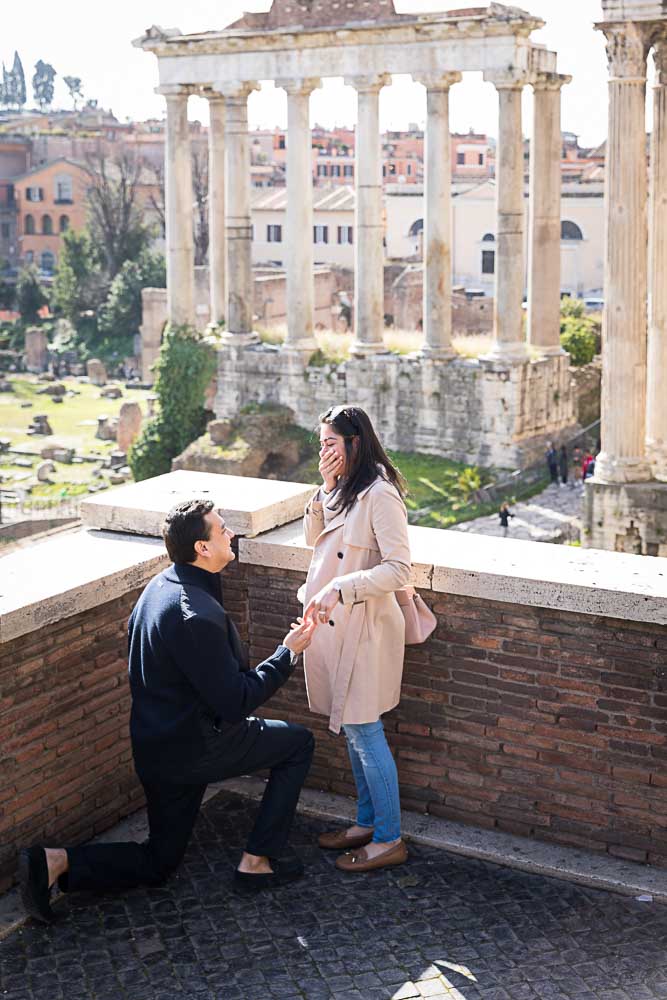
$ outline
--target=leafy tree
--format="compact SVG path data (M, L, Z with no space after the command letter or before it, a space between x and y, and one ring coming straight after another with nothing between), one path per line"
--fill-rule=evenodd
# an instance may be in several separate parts
M585 307L582 300L565 297L561 303L560 341L562 348L570 354L571 364L577 366L590 363L600 348L600 332L599 323L585 312Z
M142 168L141 161L132 155L124 154L111 161L102 154L89 160L92 173L92 183L89 190L90 228L93 239L102 251L105 268L112 280L127 260L136 260L149 243L150 233L144 223L138 197L138 189Z
M111 284L107 299L99 310L98 323L100 334L110 338L119 337L131 338L138 334L142 316L141 290L146 287L166 288L166 270L164 257L145 250L136 261L126 261L123 265Z
M128 459L134 478L138 481L170 471L172 459L182 452L188 444L204 432L207 412L203 408L204 392L216 369L216 355L212 344L200 333L188 326L167 327L155 369L157 375L155 389L159 399L159 410L156 416L145 424L130 451Z
M23 268L19 274L16 289L18 310L24 323L33 323L39 320L39 310L48 302L39 280L39 273L35 265L31 264Z
M60 254L52 291L52 300L56 312L70 321L74 327L78 329L81 316L89 311L95 313L105 298L108 285L102 270L99 252L87 230L77 232L69 228L63 235Z
M26 89L24 72L21 60L17 51L15 51L14 56L13 65L11 73L13 82L12 101L17 107L23 107L26 102Z
M46 63L40 59L35 65L35 72L32 79L33 89L35 100L42 111L52 104L54 93L54 80L57 74L55 70L51 64Z
M63 80L68 90L73 103L74 110L76 111L78 102L79 99L83 100L82 82L80 78L72 76L64 76Z

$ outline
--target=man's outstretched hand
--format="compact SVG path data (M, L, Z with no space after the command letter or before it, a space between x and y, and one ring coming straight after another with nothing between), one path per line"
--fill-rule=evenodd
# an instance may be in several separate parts
M296 623L292 623L290 631L283 641L283 645L290 649L290 651L296 654L302 653L310 644L313 634L318 623L315 621L303 621L300 617Z

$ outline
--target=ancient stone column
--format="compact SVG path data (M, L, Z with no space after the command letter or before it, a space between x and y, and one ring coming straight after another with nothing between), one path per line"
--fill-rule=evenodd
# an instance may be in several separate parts
M653 125L650 154L649 277L647 416L647 451L654 478L667 483L667 394L664 383L667 366L667 30L664 35L654 42L654 56L656 75L653 97Z
M208 185L208 207L209 241L208 255L210 296L210 320L213 325L224 319L226 311L226 269L225 196L225 102L223 96L208 90L205 94L209 104L210 121L208 137L209 170Z
M530 185L528 263L528 342L544 355L564 353L560 344L560 270L561 196L561 87L572 78L554 73L541 73L532 81L534 93L533 132L530 148Z
M358 105L355 158L355 187L356 197L354 243L355 273L354 322L355 337L351 349L352 355L361 356L384 351L383 337L384 321L384 263L382 199L381 146L379 123L379 91L392 81L388 73L368 76L356 76L345 80L357 90Z
M636 482L649 479L651 474L645 451L646 400L647 286L647 177L645 119L646 40L641 27L633 23L605 26L609 71L609 125L606 161L604 306L602 348L603 373L602 379L601 434L602 451L596 461L595 480L608 483Z
M287 81L276 81L276 85L284 88L287 92L288 115L287 154L286 267L287 291L287 333L284 349L313 351L316 347L313 331L314 301L312 144L309 117L309 101L312 90L321 85L318 79L295 79Z
M506 77L491 79L497 89L499 102L499 132L496 159L496 201L497 223L495 266L494 343L488 359L511 362L527 360L528 353L523 327L524 255L523 241L524 203L524 172L521 100L523 80L508 73Z
M175 85L159 87L157 91L165 96L167 107L167 123L165 149L165 215L166 237L167 301L168 321L175 324L195 324L193 219L192 212L193 198L190 145L187 112L189 88Z
M257 335L253 332L253 291L251 216L250 196L251 186L250 153L249 149L247 99L250 93L257 88L257 84L250 82L230 84L224 83L215 88L225 96L225 148L226 158L225 181L227 267L226 271L227 289L226 342L241 345L258 341Z
M449 88L461 80L461 73L447 73L417 78L427 89L427 114L425 152L425 188L423 326L424 332L423 355L438 360L445 360L456 356L452 346L452 245L451 184L451 161L449 119Z

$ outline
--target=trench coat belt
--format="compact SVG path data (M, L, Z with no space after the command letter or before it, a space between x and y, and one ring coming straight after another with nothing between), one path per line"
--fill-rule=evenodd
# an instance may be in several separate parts
M329 723L329 728L333 733L338 734L341 728L345 705L366 615L366 605L364 601L352 606L351 612L344 625L345 634L333 688L331 713Z

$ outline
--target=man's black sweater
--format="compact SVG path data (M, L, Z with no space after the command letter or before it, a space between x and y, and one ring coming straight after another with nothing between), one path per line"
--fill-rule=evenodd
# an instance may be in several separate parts
M206 748L204 726L209 731L213 726L232 737L235 729L282 686L293 671L290 649L280 644L273 656L252 670L244 669L244 654L235 629L222 606L219 576L189 564L174 564L153 578L146 587L133 610L128 624L129 674L132 697L130 728L135 764L140 777L169 778L170 773L197 761Z

